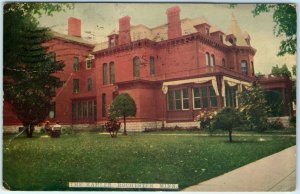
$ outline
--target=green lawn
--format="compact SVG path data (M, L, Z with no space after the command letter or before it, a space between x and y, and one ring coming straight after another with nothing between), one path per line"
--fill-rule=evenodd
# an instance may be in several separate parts
M272 135L253 136L251 132L248 136L233 136L234 143L228 143L228 136L200 136L195 132L188 133L196 135L183 135L172 131L167 134L157 133L137 133L126 136L120 135L115 139L106 134L92 133L80 133L69 135L64 135L57 139L38 137L30 139L19 137L9 143L9 139L13 136L4 135L3 150L3 173L4 185L11 190L71 190L68 186L68 182L103 182L136 183L168 183L179 184L180 189L214 177L291 146L296 144L296 137Z

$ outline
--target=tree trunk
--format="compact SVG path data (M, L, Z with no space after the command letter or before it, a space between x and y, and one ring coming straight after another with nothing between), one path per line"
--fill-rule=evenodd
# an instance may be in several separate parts
M34 129L34 125L30 125L30 124L26 126L25 125L27 138L32 138L32 136Z
M123 116L124 124L124 135L127 135L126 126L126 118L127 117Z
M229 131L229 142L232 142L232 130L231 129L227 131Z

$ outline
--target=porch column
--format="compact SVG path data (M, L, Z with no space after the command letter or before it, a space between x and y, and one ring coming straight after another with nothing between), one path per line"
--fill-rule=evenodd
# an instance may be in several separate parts
M222 80L222 76L216 76L217 83L218 89L220 95L218 97L217 95L218 109L222 109L220 108L224 107L225 103L224 105L224 101L225 95L223 98L222 93L222 83L223 85Z
M285 87L281 88L282 97L283 105L282 103L283 108L282 106L283 110L283 115L287 116L285 115L287 115L286 105L286 101L285 88L283 88Z

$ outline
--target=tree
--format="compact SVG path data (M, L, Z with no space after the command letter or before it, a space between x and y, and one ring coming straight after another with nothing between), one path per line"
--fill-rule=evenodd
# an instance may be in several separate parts
M276 37L282 37L283 39L280 44L279 51L277 55L282 56L286 54L294 55L296 53L297 45L297 40L296 36L297 30L297 21L296 4L287 4L282 3L278 4L256 4L255 8L251 11L254 17L266 12L272 12L273 14L273 20L275 23L275 25L273 29L273 32ZM236 4L230 4L230 7L236 7Z
M296 75L296 65L293 65L292 68L292 73L295 77Z
M113 105L111 105L108 112L109 112L108 118L108 122L105 123L105 128L107 132L109 132L112 138L115 137L117 137L117 134L120 128L120 124L121 124L117 118L117 113L115 108L113 108Z
M279 49L278 56L282 56L286 54L290 54L293 55L296 53L297 45L296 32L297 34L297 21L296 4L285 4L282 3L278 4L256 4L255 8L252 12L254 16L257 16L261 14L261 13L273 11L273 20L275 24L273 31L274 35L278 37L282 37L285 39L281 41L281 43Z
M136 114L136 105L134 101L131 96L127 93L123 93L119 95L118 95L114 100L111 107L110 106L109 112L115 112L116 116L118 117L122 117L124 122L124 135L127 135L126 126L126 117L133 116L137 115Z
M282 76L291 78L292 74L291 73L287 67L287 66L285 63L282 67L278 67L278 65L272 67L272 72L271 74L275 76L280 76L278 77Z
M296 92L297 88L296 84L297 84L296 80L292 80L293 83L292 88L292 100L296 105ZM294 65L293 64L292 71L293 76L296 76L296 65Z
M50 15L55 11L60 11L67 7L71 6L68 4L46 3L9 3L4 5L4 44L3 60L4 62L3 72L4 78L4 99L12 104L13 110L26 129L27 137L31 137L34 130L34 126L43 121L49 113L52 98L55 94L55 88L60 87L63 83L56 77L53 74L63 69L64 65L63 62L57 62L55 58L47 52L47 48L43 47L43 43L51 38L51 34L48 29L38 27L38 23L36 17L43 13Z
M254 74L256 75L254 76L259 77L264 77L266 75L260 72L258 72Z
M267 122L268 113L269 107L267 106L267 102L265 96L265 92L261 87L254 84L251 88L245 90L239 94L240 111L242 115L244 120L246 121L251 130L264 131L265 129L265 125Z
M239 115L237 111L229 107L225 107L218 112L215 117L212 125L214 129L221 129L227 131L228 131L229 142L232 142L232 134L233 128L238 126L240 123L239 119Z

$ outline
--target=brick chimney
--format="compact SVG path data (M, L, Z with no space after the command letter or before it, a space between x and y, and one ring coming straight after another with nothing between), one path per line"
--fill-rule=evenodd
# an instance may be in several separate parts
M73 17L70 17L68 20L68 35L74 36L81 37L81 20Z
M176 38L182 36L181 24L180 17L180 8L179 6L176 6L168 8L166 12L168 21L168 39L171 39Z
M130 19L132 19L128 16L125 16L119 19L119 34L118 43L119 45L126 44L131 42L130 29Z

